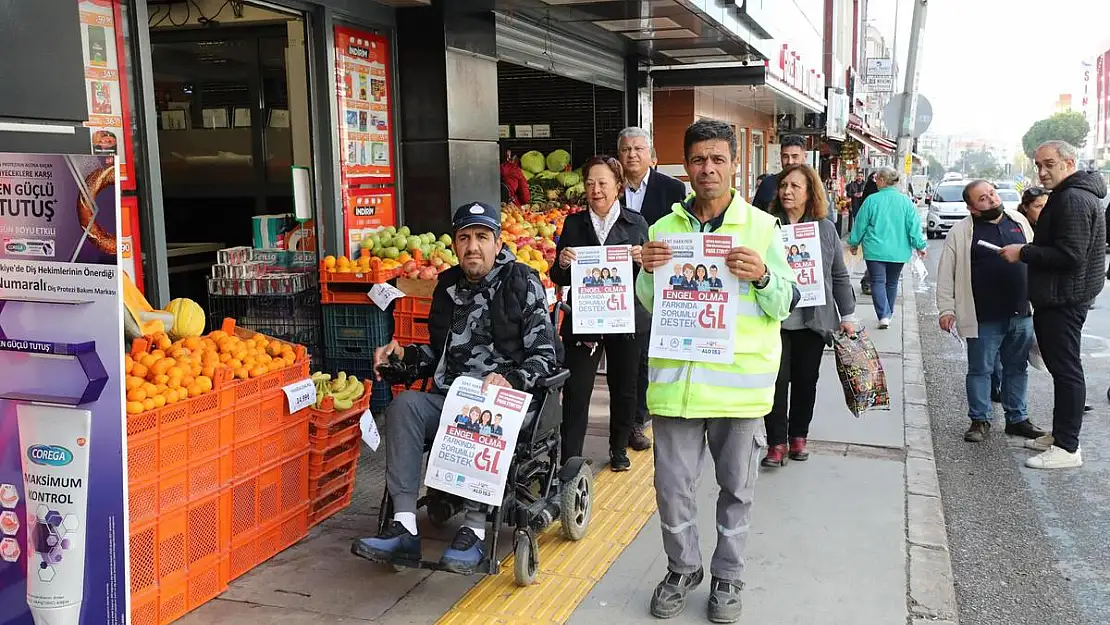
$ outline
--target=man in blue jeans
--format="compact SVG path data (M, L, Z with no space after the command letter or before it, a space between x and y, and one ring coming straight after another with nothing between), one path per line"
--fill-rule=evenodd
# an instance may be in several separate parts
M1001 400L1006 420L1005 433L1035 440L1045 433L1028 420L1026 400L1028 358L1033 339L1033 327L1025 265L1008 263L997 253L1000 248L1013 243L1025 244L1032 236L1032 228L1020 212L1005 210L993 184L976 179L966 186L962 195L971 215L953 227L946 238L938 269L937 298L940 328L948 333L955 329L967 342L968 368L966 378L968 413L971 423L963 438L969 442L981 443L990 432L992 413L992 379L997 362L1001 362Z

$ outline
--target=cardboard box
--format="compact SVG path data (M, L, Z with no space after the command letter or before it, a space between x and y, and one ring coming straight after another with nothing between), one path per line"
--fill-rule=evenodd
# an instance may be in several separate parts
M438 282L437 280L423 280L404 278L397 279L397 288L403 292L408 296L431 298Z

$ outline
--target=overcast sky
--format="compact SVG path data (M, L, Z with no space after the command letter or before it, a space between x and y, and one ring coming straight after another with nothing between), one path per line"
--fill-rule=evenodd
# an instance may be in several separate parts
M1110 48L1110 0L933 0L929 1L919 87L933 105L934 117L930 132L974 135L1015 144L1034 121L1051 115L1060 93L1074 93L1077 108L1082 81L1082 61ZM868 0L868 17L887 37L889 46L894 30L896 7L900 6L898 47L899 65L905 67L914 0ZM1090 95L1093 102L1095 85L1092 72Z

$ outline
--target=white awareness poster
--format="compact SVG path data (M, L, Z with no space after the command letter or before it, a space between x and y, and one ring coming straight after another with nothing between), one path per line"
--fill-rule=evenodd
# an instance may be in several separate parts
M594 246L574 248L576 257L571 266L573 329L574 334L610 334L635 332L634 288L633 271L630 246Z
M688 234L662 237L672 251L672 262L654 271L654 302L649 357L697 362L730 363L734 361L734 322L741 288L739 280L729 272L725 262L729 251L737 244L732 235L710 234Z
M507 475L519 433L532 398L530 394L508 388L491 386L483 390L483 381L474 378L460 376L452 384L445 399L440 421L429 458L425 479L425 486L447 493L453 494L479 503L498 506L502 504Z
M795 275L796 283L801 295L797 308L822 306L826 303L819 228L819 224L815 222L789 224L782 227L783 239L787 260Z

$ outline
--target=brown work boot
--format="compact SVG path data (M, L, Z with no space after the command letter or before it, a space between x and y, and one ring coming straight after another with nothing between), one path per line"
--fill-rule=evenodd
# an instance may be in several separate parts
M761 465L768 468L781 467L786 464L787 444L777 444L769 447L766 455L761 462Z
M980 443L985 439L989 433L992 424L988 421L973 420L963 439L967 442Z
M651 448L652 444L650 439L644 434L645 426L639 423L633 424L633 429L629 439L629 447L635 451L645 451Z

